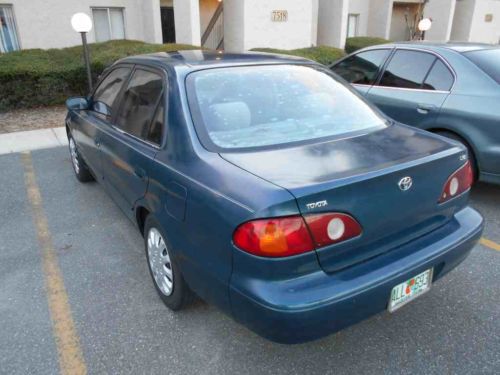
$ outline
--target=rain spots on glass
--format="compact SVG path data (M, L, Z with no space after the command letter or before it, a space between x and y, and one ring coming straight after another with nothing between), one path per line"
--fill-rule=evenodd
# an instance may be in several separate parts
M340 135L369 128L384 126L384 120L361 99L329 75L312 67L285 65L223 68L195 73L194 87L203 122L209 136L214 144L223 148L242 148L275 145Z

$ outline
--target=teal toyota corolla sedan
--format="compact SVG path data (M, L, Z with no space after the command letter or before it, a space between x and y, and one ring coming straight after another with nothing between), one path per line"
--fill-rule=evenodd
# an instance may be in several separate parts
M417 317L408 303L430 291L434 284L465 260L481 236L484 219L467 203L473 176L465 147L425 131L393 122L322 65L303 59L256 53L237 54L208 51L184 51L128 57L110 66L90 96L68 99L66 125L71 161L78 181L97 180L144 236L145 258L154 287L167 307L179 311L194 293L262 336L281 343L299 343L323 337L383 311L395 312L406 305L406 314ZM434 302L428 300L426 320L431 318ZM159 327L158 334L170 334Z
M500 184L500 46L477 44L412 42L381 45L364 49L346 57L332 65L331 69L346 80L387 115L400 122L434 132L461 142L468 148L476 179L493 183Z

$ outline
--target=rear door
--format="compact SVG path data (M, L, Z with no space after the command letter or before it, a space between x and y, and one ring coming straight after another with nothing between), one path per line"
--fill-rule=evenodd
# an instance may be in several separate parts
M91 108L86 111L80 111L80 115L75 119L76 125L72 130L72 134L78 146L81 153L97 179L102 179L102 169L101 156L99 148L103 132L110 128L113 111L116 111L120 92L128 78L132 69L132 66L118 66L107 74L98 86L93 94Z
M454 75L444 60L432 53L418 50L404 49L397 49L391 57L384 70L378 83L370 88L366 96L369 100L375 104L387 115L397 121L406 124L423 128L428 128L434 123L444 102L448 95L454 82Z
M353 85L361 94L365 95L373 84L376 82L381 68L389 55L391 50L388 48L380 48L361 52L348 57L331 67L332 71L340 76Z
M148 183L148 177L151 171L154 158L161 144L161 133L163 125L165 109L165 76L163 72L140 66L136 66L124 91L116 114L113 119L113 125L102 139L101 145L104 180L106 188L112 197L128 216L133 217L133 208L136 201L145 195Z

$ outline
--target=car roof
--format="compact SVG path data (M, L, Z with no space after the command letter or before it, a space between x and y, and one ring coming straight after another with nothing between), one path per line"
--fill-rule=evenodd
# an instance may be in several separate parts
M315 62L300 57L259 52L231 53L221 51L193 50L182 50L171 52L162 52L133 56L127 57L120 60L116 63L135 63L160 66L166 67L171 66L176 68L181 67L185 67L190 70L197 70L202 68L244 65L277 64L310 64Z
M495 49L500 48L500 46L496 45L481 43L455 42L440 42L418 41L410 41L408 42L397 42L385 44L382 46L389 47L405 47L420 48L437 51L442 49L453 50L461 53L479 50L490 49ZM373 46L374 49L378 46ZM382 45L378 45L379 48Z

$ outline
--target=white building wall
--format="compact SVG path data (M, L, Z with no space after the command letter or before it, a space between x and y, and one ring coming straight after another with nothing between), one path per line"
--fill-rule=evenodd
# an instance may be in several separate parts
M348 11L349 14L358 14L358 36L376 36L389 39L393 38L403 40L407 35L407 30L404 14L401 10L405 8L406 2L412 11L423 0L349 0ZM445 41L450 39L451 32L455 10L455 4L457 0L430 0L426 5L424 15L426 17L430 17L434 20L432 29L426 33L426 40ZM393 28L398 28L398 30L393 30Z
M367 35L382 38L389 39L393 5L393 0L369 0L369 8L370 14L368 22Z
M318 45L326 45L344 49L347 31L348 0L319 0L318 14L318 28L317 41Z
M144 33L144 37L141 39L155 43L162 43L162 30L161 23L160 4L160 0L143 0L139 1L142 5L142 18Z
M424 11L424 17L431 18L433 22L430 30L425 33L425 39L432 41L447 41L450 39L456 5L456 0L431 0L426 5Z
M201 45L200 22L200 13L199 0L173 0L176 41L177 43L197 45L197 46Z
M290 49L309 47L316 44L312 30L316 20L312 17L316 14L313 8L317 0L224 0L224 18L225 22L224 43L225 49L231 51L242 51L260 47ZM286 10L288 14L288 20L284 22L274 22L271 17L273 10Z
M289 49L308 47L316 44L316 40L311 40L311 30L314 23L312 5L314 0L254 0L250 1L244 1L245 6L244 23L245 32L244 45L245 50L257 47L263 47ZM273 10L287 10L289 19L285 22L273 22L271 16Z
M245 31L245 20L244 16L245 12L244 2L239 0L226 0L224 3L224 49L227 51L242 51L245 49L244 45Z
M469 37L469 41L473 42L477 42L497 44L500 43L500 1L496 0L475 0L475 7L471 24ZM492 15L492 22L486 22L486 15Z
M451 31L450 40L457 41L468 41L470 37L470 34L473 16L474 16L475 0L457 0L455 8L455 12Z
M317 45L318 37L319 14L319 0L313 0L311 1L312 11L311 34L311 45Z
M358 36L367 36L368 30L368 22L370 14L369 4L367 0L349 0L348 14L359 14L358 23Z
M83 12L91 16L91 6L124 8L125 35L127 39L143 40L149 42L161 43L161 30L159 10L159 0L98 0L81 0L77 1L59 0L0 0L0 4L12 4L21 48L25 49L32 48L60 48L81 44L81 36L73 30L70 23L71 18L74 13ZM93 29L88 35L89 42L95 42L95 35Z

